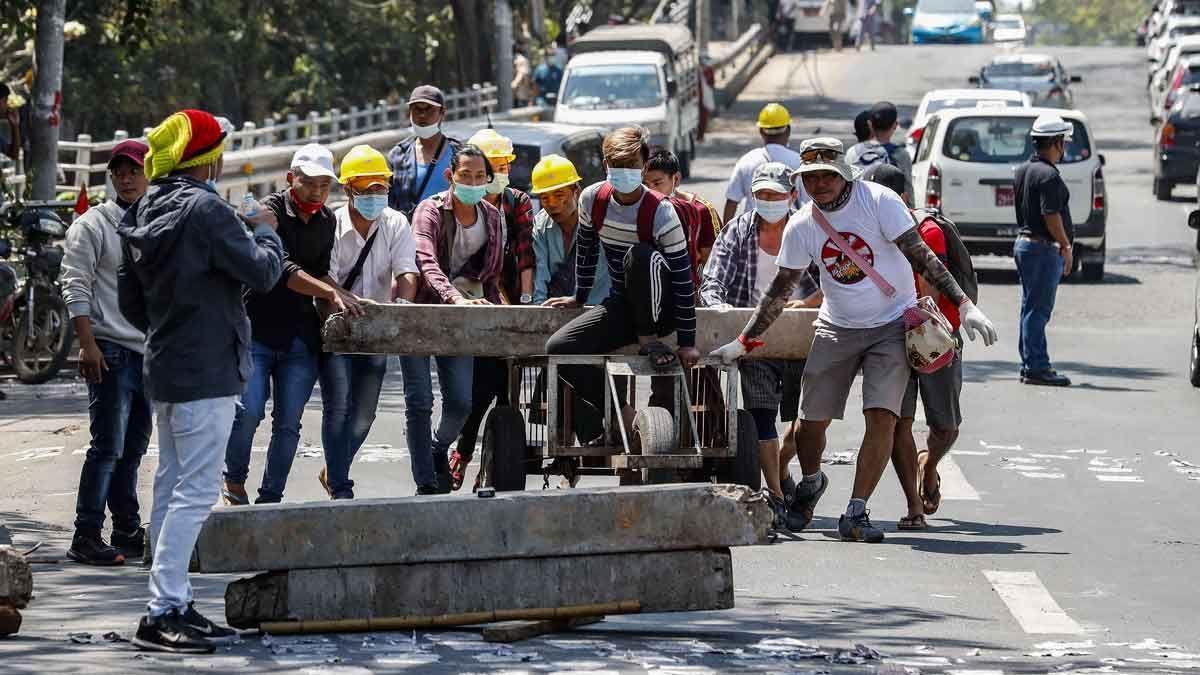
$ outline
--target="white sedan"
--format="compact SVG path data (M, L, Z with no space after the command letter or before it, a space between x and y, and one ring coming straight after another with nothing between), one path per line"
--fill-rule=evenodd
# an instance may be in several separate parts
M1011 43L1024 43L1027 38L1026 26L1022 16L1014 14L1000 14L994 19L993 42L1000 43L1006 42Z
M993 89L941 89L927 92L920 102L912 122L908 127L906 146L910 156L915 159L915 150L923 132L929 116L941 110L969 108L1012 107L1031 107L1031 101L1028 95L1015 90Z

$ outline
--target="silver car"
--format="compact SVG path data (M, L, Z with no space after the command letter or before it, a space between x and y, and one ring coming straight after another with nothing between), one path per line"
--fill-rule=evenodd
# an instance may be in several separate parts
M1069 85L1082 82L1082 77L1068 75L1060 61L1048 55L1023 53L997 56L980 70L979 75L968 77L970 83L982 88L1018 90L1029 95L1034 106L1073 108L1073 96Z

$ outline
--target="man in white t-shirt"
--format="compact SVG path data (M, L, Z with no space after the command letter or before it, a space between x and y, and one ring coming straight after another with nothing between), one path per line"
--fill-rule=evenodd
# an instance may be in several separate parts
M328 275L343 289L368 302L385 303L391 301L394 283L400 300L410 301L415 297L417 278L414 236L408 220L401 212L388 207L388 192L392 173L383 154L364 144L352 149L342 161L340 180L350 201L335 212L336 224ZM349 499L354 497L350 470L354 457L366 438L374 421L387 364L386 355L324 354L321 361L320 378L323 411L322 436L327 468L321 475L322 484L333 499Z
M791 117L787 109L779 103L768 103L759 113L757 124L763 145L744 154L735 165L728 184L722 223L729 223L741 208L742 213L752 211L754 207L752 184L755 171L762 165L769 162L779 162L794 170L800 166L800 156L788 146L791 127ZM796 207L810 200L802 185L797 185Z
M997 337L991 322L966 296L945 267L923 241L909 212L900 197L880 184L859 182L845 160L842 142L832 138L807 139L801 146L799 174L813 200L793 215L785 230L778 258L779 271L747 326L736 340L712 352L729 363L763 343L759 338L784 308L803 271L814 261L820 270L823 301L801 385L801 420L797 440L803 477L789 506L789 525L794 530L809 525L817 502L829 484L819 465L830 420L842 418L851 385L858 372L863 372L863 407L866 427L849 504L839 523L839 534L844 541L882 542L884 533L870 523L866 504L889 461L895 429L910 374L905 345L904 312L916 302L914 270L959 307L963 325L972 341L978 331L989 346ZM822 226L823 220L856 255L847 255ZM853 259L863 260L882 278L874 278Z

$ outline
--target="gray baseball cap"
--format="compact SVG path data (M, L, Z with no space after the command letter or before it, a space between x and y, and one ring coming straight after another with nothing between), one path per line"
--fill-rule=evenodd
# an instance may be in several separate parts
M767 162L757 168L753 175L751 192L756 192L760 190L766 190L786 194L791 192L793 188L791 180L791 169L783 163L775 162Z
M807 172L830 171L840 174L846 181L852 181L856 179L857 175L845 160L845 151L844 146L840 140L830 137L804 139L800 146L801 164L793 173L793 177ZM809 160L804 158L811 153ZM836 155L831 159L830 154Z

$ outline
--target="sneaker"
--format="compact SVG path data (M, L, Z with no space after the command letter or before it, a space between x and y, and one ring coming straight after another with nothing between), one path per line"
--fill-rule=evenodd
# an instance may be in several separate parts
M440 492L437 485L418 485L416 493L419 496L435 495L440 494Z
M1027 372L1021 376L1021 380L1022 384L1062 387L1070 386L1071 382L1069 378L1059 374L1053 370L1037 372Z
M126 560L133 560L143 556L146 548L146 532L145 527L139 527L133 531L128 533L114 530L111 537L111 546L117 548Z
M767 492L767 498L768 502L771 507L774 517L770 529L774 532L789 532L787 520L788 508L784 500L771 493Z
M789 506L787 514L787 525L792 532L799 532L806 528L812 521L815 508L819 500L830 484L827 477L822 470L820 474L820 485L818 489L810 493L805 493L803 485L798 485L795 491L793 500Z
M215 645L186 623L178 611L172 611L157 617L142 617L132 643L136 648L146 651L155 651L190 654L207 654L215 651Z
M786 478L781 481L781 489L783 493L785 502L789 504L793 501L797 485L793 477L789 474Z
M229 642L238 639L238 633L234 629L219 625L200 614L194 607L194 603L189 603L186 610L181 616L185 624L213 643Z
M69 559L83 564L101 566L115 566L124 564L125 558L121 551L105 542L99 535L76 534L73 538L71 546L67 553Z
M852 518L844 514L839 519L838 531L842 541L854 541L870 543L878 543L884 541L884 535L883 531L873 526L869 519L869 511L865 511L861 516Z

